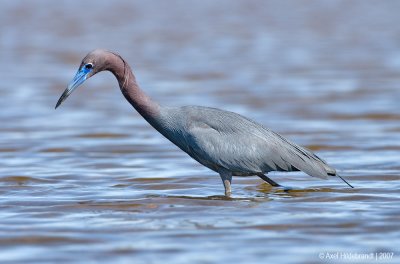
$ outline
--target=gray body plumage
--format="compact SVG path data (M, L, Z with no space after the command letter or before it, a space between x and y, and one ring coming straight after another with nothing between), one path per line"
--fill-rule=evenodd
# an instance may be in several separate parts
M156 125L162 126L159 130L162 134L193 158L205 166L217 172L224 170L231 172L233 176L248 176L275 171L294 171L301 170L311 176L325 179L329 176L334 176L337 172L323 160L308 150L293 143L276 133L258 123L239 114L214 108L198 106L186 106L182 107L162 107L160 123Z

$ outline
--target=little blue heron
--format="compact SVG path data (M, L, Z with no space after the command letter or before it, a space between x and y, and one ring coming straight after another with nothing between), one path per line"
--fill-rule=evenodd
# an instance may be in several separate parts
M232 176L257 176L273 186L281 186L265 175L271 171L302 171L313 177L326 179L330 176L337 176L353 188L349 183L337 174L335 169L330 166L323 160L310 151L291 142L277 133L250 119L235 113L214 108L199 106L167 107L161 106L154 101L141 90L129 65L120 55L110 51L98 49L89 53L82 61L77 73L56 104L56 108L80 85L88 78L102 71L110 71L117 79L122 93L126 99L139 113L145 120L164 136L198 162L219 174L223 182L226 196L230 197Z

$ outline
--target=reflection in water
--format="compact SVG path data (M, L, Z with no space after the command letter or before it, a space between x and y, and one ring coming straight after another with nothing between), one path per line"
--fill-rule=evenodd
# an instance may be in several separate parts
M0 13L0 68L1 72L0 95L0 192L1 196L0 239L0 262L29 263L77 262L156 263L161 259L166 263L283 263L318 263L320 252L376 253L393 251L396 258L379 261L398 263L399 226L400 138L399 112L400 54L397 47L399 31L398 1L386 1L380 5L365 1L276 1L137 1L113 1L56 2L42 1L3 1ZM339 170L356 188L351 190L336 178L325 181L309 177L301 173L271 173L270 177L291 189L272 188L256 177L234 179L232 199L220 195L224 190L219 176L197 164L152 129L125 101L110 74L101 74L90 80L56 112L53 108L56 100L74 74L82 56L94 48L106 48L120 52L131 64L143 89L160 102L172 105L200 104L235 111L258 121L292 140L313 150Z

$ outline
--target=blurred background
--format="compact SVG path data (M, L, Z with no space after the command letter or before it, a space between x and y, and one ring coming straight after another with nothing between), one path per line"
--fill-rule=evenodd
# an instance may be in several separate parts
M326 253L340 252L372 255L368 262L395 263L399 256L400 218L399 212L400 148L400 28L400 1L316 1L188 0L158 1L10 1L0 0L0 246L0 261L4 263L100 262L135 263L253 263L317 263L326 261ZM156 100L165 105L205 105L237 112L254 119L294 141L313 150L340 171L357 189L351 190L335 178L328 181L310 178L303 173L270 173L271 178L295 189L289 193L274 189L255 178L233 178L233 200L222 199L223 186L218 175L193 161L148 125L124 99L112 74L102 73L89 80L55 111L55 103L74 75L83 57L94 48L105 48L119 53L130 63L141 87Z

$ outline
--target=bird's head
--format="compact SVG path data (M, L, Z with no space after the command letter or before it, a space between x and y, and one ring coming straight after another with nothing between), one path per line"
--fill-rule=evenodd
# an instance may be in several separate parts
M56 108L64 101L65 101L70 94L85 81L97 73L107 69L107 56L109 52L104 50L98 49L91 52L83 59L75 76L61 96L58 101L55 108Z

